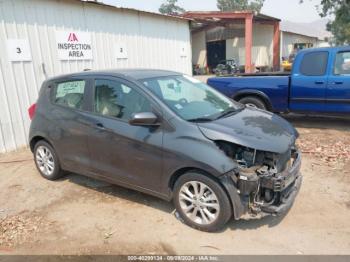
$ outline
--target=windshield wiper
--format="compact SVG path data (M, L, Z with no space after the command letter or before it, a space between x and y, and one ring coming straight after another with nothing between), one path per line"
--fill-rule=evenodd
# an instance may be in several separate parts
M200 117L198 118L196 118L187 120L187 121L192 122L210 122L214 120L215 119L210 118Z
M214 118L215 117L209 118L211 117L201 117L187 120L187 121L192 122L211 122L213 121L224 117L230 115L237 113L243 110L246 107L242 106L244 107L236 108L231 107L221 112L219 116Z
M216 119L219 119L224 117L227 116L237 113L243 110L246 107L234 108L231 107L222 112L221 113Z

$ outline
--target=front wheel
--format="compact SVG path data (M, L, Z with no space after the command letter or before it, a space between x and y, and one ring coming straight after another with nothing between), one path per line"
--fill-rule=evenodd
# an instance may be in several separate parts
M231 204L226 193L220 184L207 176L203 174L193 172L182 175L176 182L174 189L174 204L179 215L186 224L194 228L204 231L211 232L216 231L222 228L232 216Z

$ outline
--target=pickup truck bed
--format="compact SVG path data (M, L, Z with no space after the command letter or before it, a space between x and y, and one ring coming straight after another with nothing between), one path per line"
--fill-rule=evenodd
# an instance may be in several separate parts
M227 96L239 102L243 98L249 96L259 97L264 101L269 111L281 112L288 108L288 105L290 74L275 73L273 74L242 74L233 76L212 78L208 79L208 84ZM255 89L257 84L259 85L259 89Z

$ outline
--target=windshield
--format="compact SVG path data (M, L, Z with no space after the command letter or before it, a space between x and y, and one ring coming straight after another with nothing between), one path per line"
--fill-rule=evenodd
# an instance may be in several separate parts
M179 75L175 76L170 76L147 79L142 80L143 84L153 93L157 96L173 111L182 118L189 121L210 121L218 118L231 112L234 112L242 108L242 105L232 101L214 89L194 78L184 75Z

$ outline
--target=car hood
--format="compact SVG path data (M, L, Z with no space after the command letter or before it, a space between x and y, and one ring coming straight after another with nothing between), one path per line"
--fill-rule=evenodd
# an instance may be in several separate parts
M258 150L276 153L285 153L294 143L299 134L291 124L282 118L274 114L257 109L246 108L241 111L230 116L213 121L212 122L198 123L198 127L205 137L211 140L222 140Z

